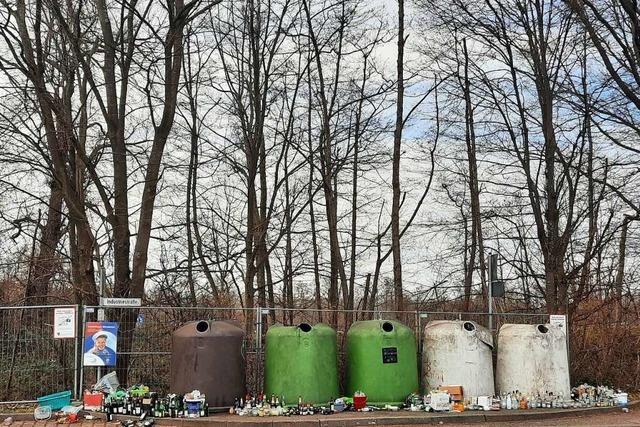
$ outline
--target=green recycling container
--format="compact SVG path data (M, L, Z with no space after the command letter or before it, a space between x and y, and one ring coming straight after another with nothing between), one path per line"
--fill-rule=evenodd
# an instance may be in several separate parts
M300 396L305 403L327 403L330 399L339 397L338 375L337 368L337 346L335 330L324 324L317 324L313 326L306 323L302 323L297 326L287 326L277 325L270 327L266 335L265 356L265 393L267 397L273 394L277 396L284 396L285 404L290 405L296 405Z
M346 377L345 392L347 396L353 396L356 391L363 391L367 397L367 403L373 405L396 404L403 403L408 395L419 391L418 375L417 352L415 337L411 329L397 321L391 320L356 321L347 332L346 365Z

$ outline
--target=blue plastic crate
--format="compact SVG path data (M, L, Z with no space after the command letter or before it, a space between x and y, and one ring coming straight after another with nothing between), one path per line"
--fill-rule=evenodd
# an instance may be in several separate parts
M53 412L59 410L63 407L69 405L71 400L71 391L64 391L36 398L40 406L50 406Z

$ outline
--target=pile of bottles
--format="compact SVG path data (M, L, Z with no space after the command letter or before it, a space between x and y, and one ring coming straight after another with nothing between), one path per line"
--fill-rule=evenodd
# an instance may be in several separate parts
M277 396L272 394L269 398L262 393L255 395L248 394L240 398L236 398L234 405L228 412L242 416L256 416L260 417L269 416L278 416L311 415L318 414L327 415L336 412L335 402L331 401L324 405L315 405L303 402L302 395L298 397L297 405L286 405L284 396Z
M527 409L550 408L568 408L572 407L571 402L565 399L564 395L555 395L551 392L544 393L542 394L538 393L534 396L528 396L516 390L515 392L503 393L500 397L500 409L506 410Z
M612 407L618 405L616 394L612 389L602 386L588 386L587 384L572 389L571 396L565 397L563 394L555 395L551 392L541 394L537 393L529 396L521 393L517 390L513 392L504 393L491 399L490 410L497 410L540 409L563 409L593 407ZM483 410L484 406L471 404L464 409L471 410Z
M596 387L585 385L572 389L571 397L567 398L562 394L556 396L551 392L528 397L518 392L503 394L500 398L500 409L527 409L550 408L561 408L565 409L572 408L599 407L612 407L618 404L617 399L613 390L607 387L601 386Z
M167 417L171 418L204 417L208 415L209 410L205 395L196 390L185 395L169 394L163 397L149 390L146 386L139 385L126 389L119 388L111 393L105 393L100 410L106 414L108 422L117 414L136 416L142 419L146 417L161 418ZM518 390L492 397L488 396L465 402L461 401L452 402L450 395L448 409L460 412L467 410L515 410L547 408L564 408L609 407L618 405L618 396L613 389L605 386L592 386L584 384L571 390L571 395L566 398L563 394L555 395L551 392L533 395L526 395ZM305 403L301 395L297 398L297 404L286 404L284 396L272 395L268 397L260 393L255 395L249 394L236 399L229 412L242 416L282 416L327 415L348 410L356 410L353 399L347 398L332 399L324 405ZM425 396L411 394L402 406L408 411L434 411L433 404L430 400L431 393ZM399 406L388 406L382 407L366 406L360 411L381 410L398 410Z
M573 388L571 392L571 397L578 407L605 407L618 405L618 402L616 393L613 389L606 386L592 386L587 384L583 384ZM618 393L622 393L619 390Z
M611 407L626 404L626 394L621 392L616 393L613 389L603 386L590 386L585 384L573 389L570 396L549 392L532 395L527 395L517 390L512 392L503 393L498 396L483 396L463 401L454 401L448 393L435 390L423 397L415 394L410 395L407 399L404 406L407 411L452 411L459 412L471 410L486 411L540 409L561 409L595 407ZM622 404L619 400L620 395L624 395ZM431 400L438 396L437 403ZM445 401L441 398L444 393Z
M113 420L114 415L130 415L142 418L149 417L160 418L167 417L173 418L192 417L204 417L208 415L208 405L204 394L195 391L186 395L169 394L163 397L154 392L150 392L147 386L134 386L128 389L119 389L104 396L100 410L105 413L108 421Z

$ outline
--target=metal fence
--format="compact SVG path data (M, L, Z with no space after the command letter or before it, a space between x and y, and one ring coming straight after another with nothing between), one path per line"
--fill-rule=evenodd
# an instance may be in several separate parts
M78 382L78 339L55 339L53 335L54 306L31 306L29 307L0 307L0 401L13 402L30 401L36 397L62 390L76 390Z
M122 346L119 339L118 357L129 357L127 375L118 374L121 385L144 384L155 390L166 392L169 388L170 372L171 340L172 332L187 322L198 320L235 320L245 328L246 322L257 309L250 309L202 307L157 307L119 308L85 307L82 322L96 321L100 316L100 310L104 310L104 320L115 321L119 324L118 336L130 336L130 343ZM247 383L252 385L255 380L250 374L255 371L256 353L255 334L246 334L246 349ZM81 384L83 389L90 388L96 381L98 375L105 373L105 368L81 367Z
M393 311L365 312L309 309L257 308L248 309L207 307L75 307L77 311L77 339L53 339L53 313L56 306L35 307L0 307L0 398L0 402L33 401L36 397L63 390L72 390L75 398L79 397L84 389L91 387L106 368L82 367L83 337L86 323L99 320L118 322L118 357L128 358L127 372L117 372L121 385L144 384L160 392L169 392L171 345L172 332L187 322L198 320L235 320L246 332L246 382L249 390L261 391L263 377L264 337L269 327L275 324L296 325L302 322L312 323L323 322L336 327L339 351L339 369L343 373L344 351L347 330L353 321L371 319L397 319L413 329L418 340L418 352L422 347L422 329L430 320L471 320L487 325L488 313ZM548 319L546 314L514 313L493 313L494 332L504 323L545 323Z

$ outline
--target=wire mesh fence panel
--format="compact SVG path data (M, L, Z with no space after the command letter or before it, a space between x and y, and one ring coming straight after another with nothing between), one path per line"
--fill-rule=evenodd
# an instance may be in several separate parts
M135 309L127 308L117 308L105 309L104 319L119 322L119 341L130 343L124 348L119 342L118 357L129 357L127 373L118 373L122 385L143 383L160 392L168 392L170 387L171 334L185 323L201 320L232 320L246 331L245 358L247 389L254 392L262 391L264 374L264 342L268 329L275 325L297 326L302 323L327 323L336 329L338 352L338 371L342 380L344 373L346 339L349 328L355 321L396 319L414 330L417 342L418 360L421 361L421 347L422 331L428 320L473 320L484 325L487 313L403 312L378 310L369 312L337 310L266 308L246 310L233 308L191 307L144 307ZM496 314L493 321L497 328L503 323L532 323L544 321L545 315L532 316L527 314ZM83 374L83 387L89 387L96 382L99 371L95 368L85 367ZM98 307L89 307L84 321L96 321L98 312Z
M427 311L419 311L420 325L423 329L428 322L436 320L467 321L472 321L485 327L489 327L489 314L482 312L449 312ZM547 314L539 313L513 312L515 313L494 313L491 315L492 321L492 330L496 337L501 326L505 324L511 324L515 323L526 324L548 323L549 316Z
M549 315L545 313L500 313L493 315L494 321L494 332L496 335L499 331L500 327L506 324L545 324L549 323Z
M201 320L230 320L245 331L245 352L246 383L248 391L257 392L263 389L264 367L264 347L266 334L269 328L277 324L290 325L326 323L336 330L338 353L338 368L342 381L345 370L347 332L354 322L366 320L397 320L409 327L415 333L417 348L417 359L422 367L422 347L424 327L432 320L470 320L486 326L488 321L487 313L475 313L424 311L357 311L308 309L260 308L249 309L210 307L85 307L77 317L78 339L53 339L54 306L42 307L0 307L0 401L34 400L38 396L64 390L82 391L94 385L99 377L115 369L114 367L84 367L82 361L84 339L92 339L91 334L83 339L87 323L101 320L119 323L117 357L120 361L117 373L120 384L125 387L137 384L144 384L161 393L170 392L172 334L184 324ZM493 318L494 338L502 325L508 323L547 323L548 315L538 313L494 313Z
M76 372L76 339L54 339L54 314L55 306L39 306L37 307L0 307L0 401L32 401L41 396L61 391L73 391Z
M117 371L120 384L126 386L137 384L144 384L156 391L166 393L170 388L170 367L172 348L172 333L186 323L202 320L227 320L232 321L245 330L245 360L247 376L247 384L253 384L257 380L253 374L258 363L257 348L255 338L255 310L248 310L233 308L193 307L160 307L114 308L86 307L85 312L85 322L97 321L98 317L103 317L105 321L118 322L118 358L126 358L128 362L120 365L126 367L126 372ZM115 369L109 368L83 367L83 388L89 388L97 381L98 376ZM99 310L104 310L104 315L99 315Z

